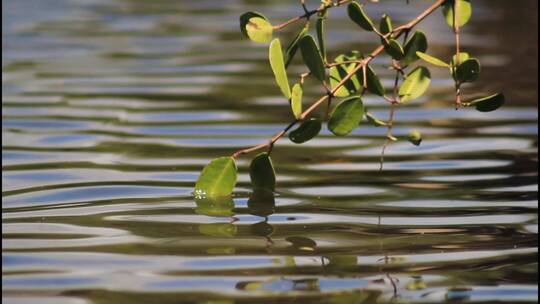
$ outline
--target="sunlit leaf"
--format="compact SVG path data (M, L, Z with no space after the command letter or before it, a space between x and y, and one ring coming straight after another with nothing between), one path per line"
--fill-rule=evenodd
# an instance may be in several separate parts
M254 188L268 189L273 190L275 186L276 181L274 168L270 157L267 152L262 152L255 157L252 161L250 167L250 176L251 182Z
M311 118L303 122L298 128L294 130L289 133L289 137L292 142L299 144L306 142L318 135L321 129L321 121L315 118Z
M419 66L412 71L406 76L405 80L401 86L399 90L399 95L401 102L406 102L410 100L414 99L424 94L428 88L430 84L431 80L431 75L428 69L422 66Z
M326 52L325 31L325 18L321 17L317 19L316 25L316 29L319 46L320 52L322 56L323 61L326 61Z
M274 73L275 79L282 93L287 99L291 99L291 93L287 73L285 68L284 59L281 46L280 40L277 38L271 42L269 50L269 59L273 73Z
M374 30L374 26L372 21L367 14L363 11L363 6L354 1L349 4L347 9L349 17L353 21L362 28L367 31L372 31Z
M298 34L293 40L287 48L285 54L285 67L287 68L291 62L295 55L299 47L299 43L302 38L307 34L309 27L309 22Z
M330 76L330 85L332 89L336 88L339 83L359 64L355 63L351 63L349 64L343 64L331 67L329 72ZM354 75L346 81L343 86L342 86L336 91L335 96L340 97L347 97L356 93L360 89L360 84L357 78L357 75ZM355 61L359 59L352 54L342 55L337 56L334 62L339 63L350 61Z
M321 81L325 80L325 66L320 52L312 36L306 35L301 39L300 43L300 47L303 59L306 65L310 70L311 74Z
M199 197L216 197L227 196L231 194L236 183L237 177L237 170L235 162L232 157L221 157L211 161L202 171L195 185L195 195Z
M421 144L422 140L422 136L420 132L416 130L410 131L407 137L408 141L417 146Z
M401 61L404 66L408 65L414 62L419 59L419 58L416 52L420 52L425 53L428 47L427 39L425 35L422 31L416 31L412 36L406 43L404 47L405 56Z
M401 60L405 55L404 50L400 43L394 39L390 39L389 38L388 43L384 43L384 47L386 52L394 59L397 60Z
M244 14L240 18L240 24L241 30L245 37L249 37L252 41L264 43L269 42L272 38L273 30L272 26L265 16L259 13L255 12L249 12Z
M389 124L385 122L376 118L376 117L371 114L366 112L365 115L368 122L372 125L376 127L382 126L386 126Z
M328 125L329 130L334 134L338 136L345 136L347 135L358 126L364 115L364 108L363 103L360 97L356 96L344 100L336 106L331 115Z
M469 0L448 0L443 4L442 11L445 18L446 22L449 26L454 27L455 19L454 7L455 1L459 1L459 10L457 15L458 17L458 24L460 27L466 24L470 20L472 13L472 6Z
M298 119L302 113L302 106L303 90L301 85L299 84L295 84L292 89L291 103L291 107L294 117Z
M450 65L443 61L437 58L422 52L418 51L417 53L416 51L417 56L421 58L423 60L433 65L441 67L446 67L446 68L450 67Z
M470 106L475 106L478 111L483 112L490 112L496 110L502 106L505 102L505 97L502 93L498 93L482 98L476 99L467 104Z
M470 58L463 62L457 67L455 75L456 76L456 80L462 83L475 81L479 76L480 70L480 63L477 59L473 58Z

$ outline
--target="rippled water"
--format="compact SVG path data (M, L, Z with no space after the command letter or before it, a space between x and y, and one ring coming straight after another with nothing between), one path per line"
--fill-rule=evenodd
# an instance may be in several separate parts
M301 147L284 140L277 145L273 156L278 174L277 194L252 193L246 174L249 158L239 160L240 180L232 199L214 202L193 200L191 192L201 167L211 159L266 140L291 120L287 104L281 99L266 61L266 47L240 39L236 17L244 11L259 10L274 20L283 20L300 12L296 1L268 1L226 0L215 1L69 0L2 0L2 47L2 156L3 300L7 303L364 303L399 301L408 302L537 302L538 190L537 1L475 0L474 22L465 28L464 47L483 62L483 76L468 92L503 90L509 99L506 106L493 113L452 109L452 85L445 71L433 69L434 80L428 96L398 111L395 135L402 136L415 127L426 137L420 148L401 141L389 147L383 173L377 170L385 129L363 126L346 138L335 138L327 132ZM329 24L330 49L369 51L378 42L346 20L344 9L336 9ZM453 38L438 12L420 27L433 35L429 52L442 57L451 55ZM430 1L411 1L409 7L391 0L367 7L374 17L389 9L398 24L415 16ZM386 118L386 104L370 96L365 102L376 116ZM382 59L374 61L386 84L392 81ZM314 86L306 92L310 100L321 93ZM281 37L288 40L295 34L290 31ZM292 70L303 71L299 61Z

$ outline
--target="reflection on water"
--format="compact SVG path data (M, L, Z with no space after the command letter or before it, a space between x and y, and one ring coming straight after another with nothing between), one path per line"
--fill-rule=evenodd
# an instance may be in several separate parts
M325 128L319 137L302 146L283 141L276 144L274 160L278 174L277 192L252 191L249 184L248 159L239 160L239 183L232 198L195 200L190 194L201 167L216 156L226 155L238 148L263 142L292 118L268 70L265 47L240 39L236 16L247 10L263 11L273 20L283 20L299 11L297 1L256 2L239 0L211 1L145 1L3 0L2 192L3 246L3 300L9 303L346 303L537 302L538 243L537 188L537 47L514 48L536 38L537 1L527 0L517 7L507 0L475 0L475 21L464 29L464 48L478 56L483 64L482 78L468 92L504 90L510 101L499 111L487 114L469 110L456 111L451 108L452 84L444 71L433 69L433 85L427 95L397 113L396 136L403 137L414 127L426 136L420 148L398 142L387 149L384 172L377 171L385 129L363 125L346 138L335 138ZM347 21L346 11L338 8L328 23L330 49L370 50L376 41ZM453 36L437 13L421 26L433 36L429 52L441 57L451 56ZM374 17L391 8L396 23L404 22L428 4L413 0L409 6L384 2L366 7ZM374 116L386 117L386 104L370 96L365 100ZM386 85L393 81L383 59L373 60ZM305 97L315 98L320 92L308 85ZM291 68L302 73L302 66L296 61ZM291 39L294 33L285 33L284 39Z

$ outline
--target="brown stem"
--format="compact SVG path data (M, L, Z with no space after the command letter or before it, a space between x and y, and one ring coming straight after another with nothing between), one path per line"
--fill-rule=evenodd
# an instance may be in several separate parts
M337 91L352 77L361 69L365 66L367 66L370 61L381 53L384 49L384 45L380 45L375 49L357 66L342 79L335 87L332 91L321 97L300 115L300 117L291 123L283 130L272 137L268 143L258 145L253 147L240 150L236 152L231 156L236 159L238 156L256 151L266 148L272 149L273 145L291 129L296 124L304 120L316 109L330 97L334 97ZM426 17L442 5L447 0L438 0L410 22L395 29L386 35L395 34L396 39L402 35L402 34L407 32L419 23ZM350 0L343 0L336 3L335 5L339 5L349 1Z
M459 9L460 1L455 1L454 3L454 7L452 8L454 11L454 19L453 21L454 25L454 29L456 49L456 66L459 66L461 64L460 53L460 37L459 14ZM461 87L461 83L457 81L456 82L456 110L460 108L462 104L461 100L462 94Z

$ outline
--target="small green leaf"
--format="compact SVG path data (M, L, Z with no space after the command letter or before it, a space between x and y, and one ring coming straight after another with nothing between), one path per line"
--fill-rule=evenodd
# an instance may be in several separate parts
M460 52L459 54L459 61L457 60L458 58L456 55L453 55L452 59L450 63L450 72L453 79L456 79L455 71L457 66L462 63L468 60L470 57L469 53L465 52Z
M286 98L289 99L291 98L290 88L286 71L284 61L280 40L277 38L271 42L269 50L269 58L272 70L274 74L277 83L281 91Z
M459 3L459 11L457 15L459 19L458 24L460 27L466 24L470 20L472 13L472 6L469 0L457 0ZM450 27L454 27L455 20L454 19L454 5L456 0L452 0L448 0L443 4L442 11L445 18L446 22Z
M449 68L450 66L450 65L437 58L422 52L418 51L416 53L418 57L419 57L423 60L433 65L441 67L445 67Z
M475 81L479 76L480 70L480 63L477 59L473 58L470 58L463 62L458 66L455 74L456 76L456 80L462 83Z
M296 129L290 132L289 137L292 142L299 144L306 142L318 135L321 129L321 121L315 118L311 118L305 121Z
M210 197L200 198L195 197L196 206L195 213L208 216L215 217L229 217L234 215L233 210L235 206L233 199L229 196L225 197L221 197L215 198Z
M389 124L385 122L376 118L376 117L371 114L367 112L365 114L367 121L371 124L376 127L382 126L386 126Z
M263 43L269 42L272 38L273 30L272 26L265 17L257 13L250 12L243 15L240 19L242 32L253 41ZM252 16L248 19L247 18L248 16Z
M330 76L330 85L333 90L357 65L356 63L351 63L349 64L343 64L331 67L329 72ZM336 92L334 96L341 97L347 97L351 95L356 93L360 87L356 74L347 80ZM347 61L353 61L357 60L357 57L351 54L351 56L341 54L335 59L335 63L341 63Z
M299 43L301 39L305 36L308 31L309 27L309 23L307 23L306 27L303 28L294 39L287 48L285 54L285 67L287 68L294 57L299 47Z
M200 197L218 197L227 196L231 194L236 183L237 177L237 170L235 162L232 157L221 157L211 161L207 166L205 166L195 185L195 196Z
M425 35L422 31L416 31L413 35L407 42L404 47L405 56L402 60L402 64L406 66L414 62L419 59L416 52L421 52L425 53L428 47L427 39Z
M317 19L316 25L316 29L319 46L320 52L321 52L323 61L326 61L326 53L325 32L325 18L321 17Z
M257 155L252 161L250 167L250 176L253 187L257 189L257 188L273 190L275 186L276 181L274 168L270 156L266 151Z
M349 17L349 18L362 28L367 31L372 31L374 30L374 26L372 21L367 14L363 11L363 6L354 1L349 4L347 9Z
M429 71L426 67L418 66L406 76L406 78L401 86L399 90L399 95L401 102L406 102L410 100L414 99L424 94L430 84L431 80L431 76Z
M312 36L306 35L301 39L300 44L301 53L305 63L311 72L315 77L321 81L324 81L325 77L325 66L320 52Z
M294 117L298 119L302 113L302 104L303 90L301 85L299 84L295 84L292 89L291 103L291 107Z
M410 131L407 137L408 141L417 146L418 146L421 144L422 140L422 136L420 132L416 130Z
M498 93L482 98L476 99L467 104L469 105L467 106L475 106L477 111L484 112L490 112L496 110L500 107L505 103L505 97L502 93Z
M385 15L382 15L380 22L380 31L382 34L386 34L391 32L393 29L393 27L391 19L388 15L384 14Z
M404 50L400 43L394 39L390 39L387 41L389 42L384 44L385 51L394 59L397 60L401 60L405 55Z
M364 115L364 107L361 98L358 96L354 96L344 100L339 104L335 108L331 115L328 125L329 130L334 134L338 136L346 136L351 132L358 126L362 119Z
M384 88L379 78L373 69L368 65L367 68L366 72L367 84L367 90L370 92L379 96L384 96L385 92ZM361 83L363 83L363 69L365 68L361 68L357 73L357 77L359 78Z
M257 17L266 20L268 19L263 15L261 13L255 12L245 12L247 13L242 14L239 19L240 19L240 28L242 33L244 37L249 38L246 26L249 22L249 19Z

